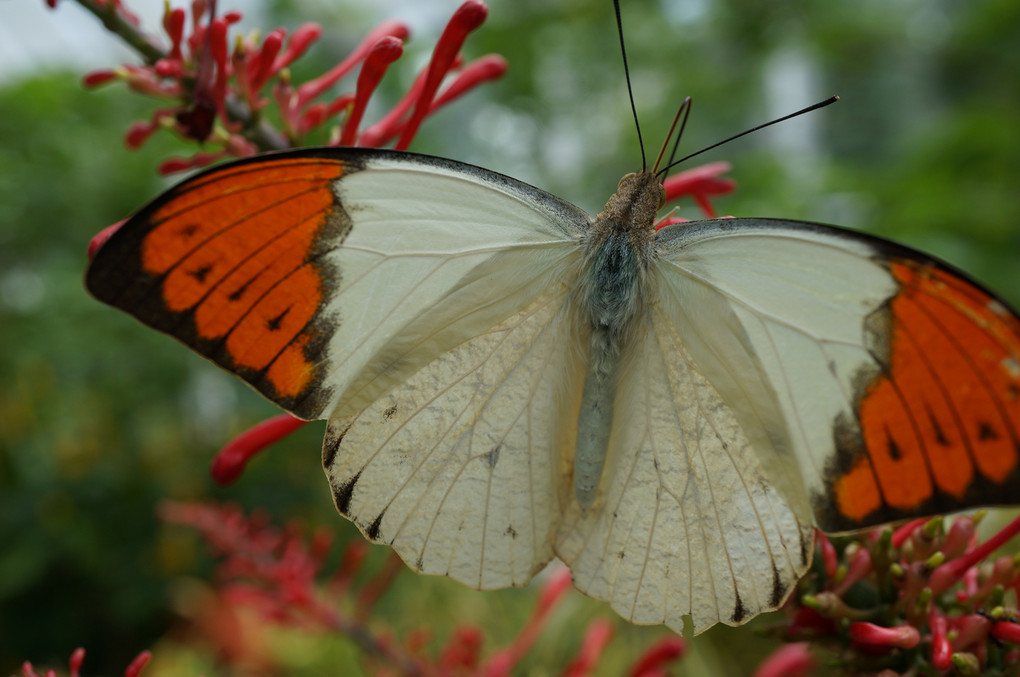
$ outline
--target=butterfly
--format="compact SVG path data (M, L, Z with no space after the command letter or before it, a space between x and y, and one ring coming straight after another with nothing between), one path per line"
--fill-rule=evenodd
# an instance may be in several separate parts
M658 174L646 170L626 175L602 212L594 217L560 198L507 176L446 159L388 150L332 147L267 154L214 167L170 189L128 220L97 252L86 275L91 294L178 340L238 376L284 409L304 419L328 419L321 459L338 509L371 540L390 545L415 571L448 576L480 590L525 585L555 556L570 566L575 586L636 623L664 623L679 631L689 614L696 633L718 622L735 625L781 605L810 565L814 525L833 533L973 506L1017 502L1020 437L1020 317L1003 302L951 265L889 241L830 226L786 220L738 218L655 226L664 195Z

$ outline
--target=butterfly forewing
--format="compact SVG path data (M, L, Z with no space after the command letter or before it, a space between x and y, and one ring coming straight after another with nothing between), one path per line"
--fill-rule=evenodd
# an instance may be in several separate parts
M731 312L746 339L741 349L720 351L694 336L684 335L696 363L707 374L747 431L768 428L757 448L769 468L797 469L820 526L830 531L860 528L904 518L1015 500L1018 412L1016 397L1020 373L1011 368L1020 356L1020 338L1016 317L988 293L947 266L892 243L828 227L784 221L736 219L667 230L661 237L662 272L673 293L689 298L691 284L713 290ZM683 307L690 331L708 340L733 333L732 323ZM768 385L775 398L748 397L748 388ZM737 362L751 356L761 368L749 374Z
M384 372L392 385L418 367L503 318L487 316L477 322L457 325L465 333L441 332L453 315L478 311L507 289L475 283L468 298L461 280L493 257L515 251L545 251L569 246L588 217L581 210L525 184L471 166L404 153L333 148L268 155L210 170L177 186L129 220L98 252L88 273L87 287L101 300L121 308L236 373L286 409L306 418L329 416L351 383L363 385ZM433 340L419 343L401 368L378 355L410 322L426 332L429 310L456 289L460 290L463 308L450 307ZM356 410L372 402L349 395L343 402ZM523 281L536 272L526 264L514 277ZM366 392L379 397L378 382Z

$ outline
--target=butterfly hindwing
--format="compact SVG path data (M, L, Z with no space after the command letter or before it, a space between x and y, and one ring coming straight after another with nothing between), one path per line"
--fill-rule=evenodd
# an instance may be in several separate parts
M556 552L571 566L576 587L599 599L607 599L622 616L639 623L664 623L680 632L684 615L690 614L696 633L721 620L735 625L782 604L809 564L811 555L811 517L808 510L798 515L767 478L757 451L718 393L694 363L682 337L677 319L661 301L650 308L627 355L617 394L616 415L600 500L586 513L571 507Z
M506 298L524 309L437 358L359 414L349 417L335 415L329 422L322 458L339 511L354 521L370 539L391 545L409 565L419 572L446 575L478 589L525 585L553 557L553 541L568 495L562 492L573 441L571 415L575 420L583 366L571 345L576 339L567 302L569 286L554 280L538 298Z

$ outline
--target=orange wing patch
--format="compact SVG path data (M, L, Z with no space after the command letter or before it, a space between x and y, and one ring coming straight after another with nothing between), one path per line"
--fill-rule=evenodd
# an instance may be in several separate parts
M134 218L126 227L143 234L120 244L116 254L138 273L122 277L137 289L117 289L113 282L89 280L90 289L101 299L131 312L147 323L174 336L244 378L271 399L299 414L313 406L300 404L314 391L318 368L315 353L328 333L314 321L337 275L322 263L321 253L340 244L350 227L349 219L335 197L331 183L353 168L336 159L313 157L268 157L207 172L172 190L167 197Z
M890 263L890 271L901 287L889 304L887 318L890 334L884 370L868 384L857 406L863 447L846 471L837 476L832 485L837 511L837 528L862 527L910 516L1015 501L1015 484L1020 446L1020 321L1003 304L970 283L934 265L900 259Z

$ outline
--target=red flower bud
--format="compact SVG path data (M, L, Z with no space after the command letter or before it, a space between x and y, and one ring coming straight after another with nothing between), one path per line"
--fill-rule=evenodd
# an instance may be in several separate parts
M1005 620L996 622L992 626L990 633L996 639L1016 644L1020 644L1020 623Z
M801 677L807 674L814 666L814 659L810 652L808 642L798 642L781 646L763 661L753 674L753 677Z
M163 20L163 27L171 41L171 49L168 55L168 58L179 61L183 58L181 47L186 19L186 11L182 8L169 9L164 15Z
M303 426L306 422L287 414L281 414L256 425L235 438L218 453L211 466L211 474L214 480L222 486L229 485L239 477L248 461L258 453Z
M312 43L313 43L321 36L321 25L314 23L306 23L294 31L287 45L287 48L283 54L272 63L270 72L275 73L286 67L304 53Z
M498 55L486 55L472 62L459 73L456 78L435 100L432 104L429 113L433 113L441 107L482 83L500 78L505 74L508 66L506 60Z
M687 644L683 639L677 636L666 636L648 648L632 667L629 673L630 677L646 677L657 674L669 663L679 660L687 652Z
M74 649L69 660L69 667L70 677L79 677L80 671L84 661L85 655L85 649L81 647Z
M591 623L586 633L580 650L575 658L562 674L566 677L582 677L591 673L598 664L598 660L614 633L612 625L606 619L597 619Z
M436 92L442 80L453 65L459 51L469 33L481 25L487 15L487 7L479 0L467 0L456 11L436 44L425 81L411 117L403 129L395 148L403 151L409 146L421 123L429 111Z
M142 651L137 655L125 670L124 677L137 677L148 663L152 660L152 654L148 651Z
M94 88L108 83L117 78L118 74L112 70L99 70L86 74L83 78L82 83L85 88Z
M939 670L948 670L951 665L952 647L947 635L948 624L944 615L938 611L937 606L933 604L929 616L929 627L931 632L932 648L932 665Z
M91 239L87 251L87 256L90 261L94 257L96 252L126 221L125 219L104 228Z
M920 641L920 634L917 628L907 625L889 628L866 622L852 622L849 627L849 632L852 639L859 643L877 646L884 646L908 649L915 647Z
M369 99L386 71L389 65L402 55L403 47L402 41L392 36L386 36L379 39L369 52L361 69L357 82L354 104L344 124L340 139L340 145L354 145L358 127Z

